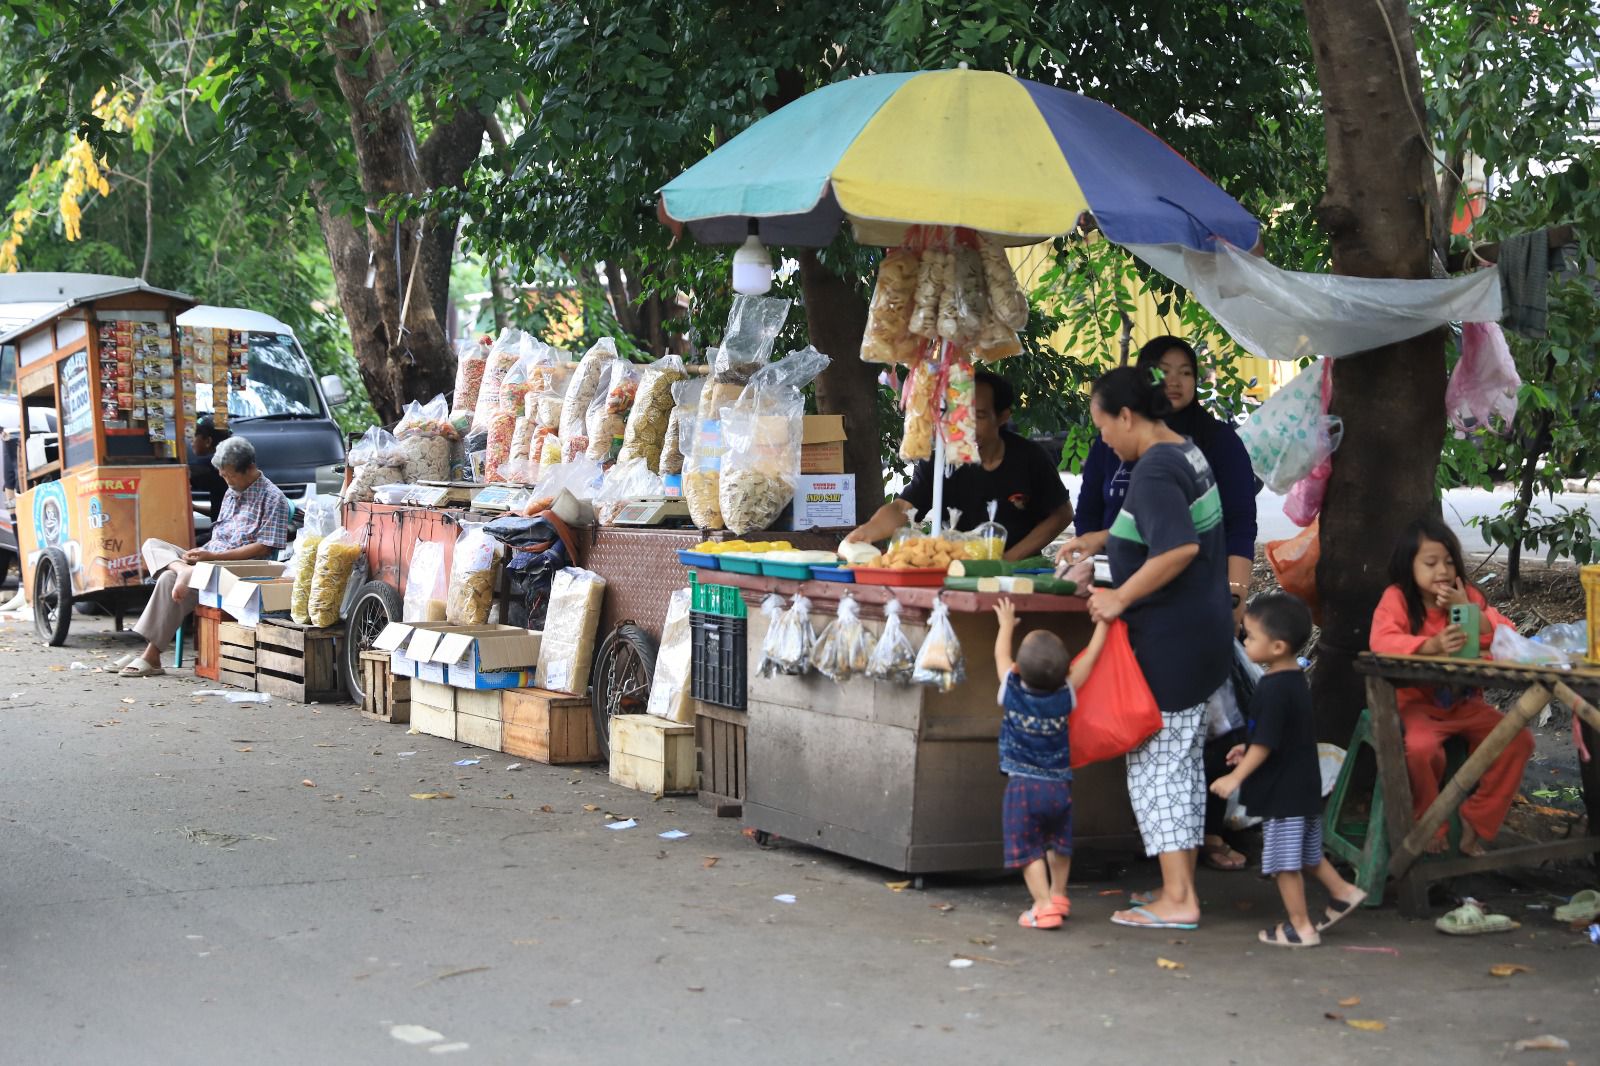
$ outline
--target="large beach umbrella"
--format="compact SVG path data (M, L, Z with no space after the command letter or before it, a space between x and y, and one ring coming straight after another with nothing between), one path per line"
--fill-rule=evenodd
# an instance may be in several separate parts
M843 220L851 221L858 241L881 245L896 245L910 225L967 227L1019 245L1070 232L1089 213L1104 236L1120 244L1172 244L1212 251L1216 237L1248 251L1258 243L1259 223L1242 206L1155 135L1112 107L1076 93L999 73L960 69L861 76L825 86L760 120L662 188L659 214L703 242L738 244L753 232L770 245L822 246L830 243Z

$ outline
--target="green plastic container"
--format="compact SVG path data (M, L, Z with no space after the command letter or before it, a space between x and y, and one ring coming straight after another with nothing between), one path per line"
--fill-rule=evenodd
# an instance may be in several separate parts
M811 580L812 568L810 564L800 563L767 561L763 560L760 565L761 572L764 576L781 579L803 581Z
M732 618L747 618L747 611L740 588L717 584L702 584L697 581L692 581L692 610L699 613Z

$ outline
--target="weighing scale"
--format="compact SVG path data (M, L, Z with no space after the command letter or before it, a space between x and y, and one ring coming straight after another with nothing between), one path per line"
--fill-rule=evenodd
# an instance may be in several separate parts
M689 511L687 502L683 497L649 496L627 501L617 512L611 524L621 526L663 526L689 523Z

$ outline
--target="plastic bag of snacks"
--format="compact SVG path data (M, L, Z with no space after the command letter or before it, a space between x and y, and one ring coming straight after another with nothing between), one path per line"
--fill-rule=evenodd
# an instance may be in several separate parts
M692 448L694 428L696 424L696 410L702 391L706 386L705 379L698 377L691 377L672 384L674 404L665 433L662 450L658 463L658 472L663 475L682 474L687 452Z
M302 527L296 537L289 569L294 579L290 611L291 619L301 625L309 624L309 603L318 547L323 539L339 528L338 498L318 496L308 503Z
M916 664L916 652L905 633L900 619L901 605L897 599L891 599L884 607L885 622L884 627L869 657L865 673L869 678L900 684L911 683Z
M917 361L921 340L910 332L909 324L915 301L918 274L920 262L916 253L906 248L897 248L886 255L879 268L861 349L861 359L866 362L911 364Z
M564 568L553 578L536 675L541 688L581 695L587 689L606 583L605 579L590 571L577 568Z
M719 479L719 508L726 527L738 535L767 528L791 502L800 474L804 405L802 389L824 370L831 360L810 346L756 372L736 403L720 412L725 450Z
M350 502L371 502L374 488L382 485L403 482L405 478L405 459L394 436L380 427L371 427L348 453L347 461L352 467L352 478L343 498Z
M780 672L775 657L777 642L780 636L779 625L784 614L785 606L782 596L775 594L768 594L763 600L760 607L766 626L762 644L762 655L756 671L764 679L775 676Z
M558 398L562 396L576 369L569 352L536 340L533 343L535 356L528 370L527 377L531 394L538 396L554 395Z
M866 671L873 646L872 634L861 621L859 605L853 595L846 593L839 602L835 618L825 628L817 640L810 655L810 664L822 675L836 682L841 682Z
M632 363L619 359L612 362L603 388L597 391L586 413L587 458L609 464L616 456L623 439L628 417L634 402L640 381L639 369Z
M630 501L649 496L659 496L664 492L661 477L651 471L647 462L643 458L617 462L606 474L600 489L593 499L599 525L612 525L619 511Z
M905 388L905 413L903 433L899 451L900 457L909 462L931 459L933 455L933 435L937 421L936 396L939 373L937 364L932 359L925 359L914 365L909 374Z
M939 341L938 318L941 291L947 253L938 247L929 247L922 252L919 264L912 312L907 327L913 335L932 341Z
M487 482L500 482L508 480L511 472L512 447L519 416L509 410L498 410L491 415L483 467L483 479Z
M605 380L611 364L618 358L615 341L608 337L599 340L581 359L565 394L558 427L561 443L561 461L569 461L587 455L589 445L586 418L589 407Z
M714 381L744 385L753 374L767 363L790 308L791 300L742 294L735 297L726 326L722 342L712 366Z
M965 680L964 656L949 617L948 607L941 596L935 602L929 617L927 634L917 654L912 678L915 683L931 685L942 692L948 692Z
M965 347L976 341L982 330L985 318L989 312L986 279L982 260L978 250L961 245L955 249L946 268L946 279L950 288L949 317L945 318L945 302L941 299L941 316L939 326L941 337L955 344Z
M720 469L723 456L723 446L720 421L698 417L694 429L694 443L687 455L683 477L683 493L690 512L691 520L698 529L719 530L725 527L719 501Z
M483 378L490 346L486 337L473 340L464 340L457 343L456 350L458 364L449 417L453 423L458 425L465 419L466 429L470 429Z
M422 481L440 481L449 479L451 442L458 435L450 419L444 395L440 394L426 404L412 402L407 404L402 418L396 428L398 451L404 462L405 482L413 484Z
M616 457L619 463L638 458L644 459L652 471L658 471L667 433L675 410L674 386L688 376L682 360L678 355L668 355L643 369L640 374L636 395L628 415L621 449Z
M1003 560L1006 547L1007 535L1005 528L996 521L998 500L990 500L987 506L988 520L965 536L966 559L997 561Z
M945 409L939 427L945 446L945 462L952 466L976 463L979 459L974 401L975 395L975 376L970 358L964 355L952 355L948 366Z
M691 623L692 589L676 589L670 596L664 622L646 709L649 714L682 724L693 724L695 715L691 689L692 655L693 648Z
M444 564L444 546L436 542L420 541L414 545L405 580L402 620L406 622L441 622L445 620L446 568Z
M487 432L492 414L499 408L502 385L506 376L528 350L524 348L524 333L515 329L505 329L495 341L488 354L471 426L471 432Z
M810 600L802 595L795 595L788 609L779 618L774 627L775 635L769 632L772 643L771 661L776 672L788 675L804 675L810 667L810 656L816 642L816 635L809 617Z
M1028 299L1017 280L1016 275L1003 246L996 240L985 237L980 240L979 250L986 282L988 309L992 318L1011 331L1021 331L1026 327L1029 315Z
M347 529L339 528L323 539L317 546L316 561L309 594L308 611L310 625L328 627L338 624L347 586L358 560L364 555L364 544Z
M482 525L471 525L464 528L454 546L446 604L446 620L453 624L485 624L489 618L500 568L506 552L504 545L485 531Z

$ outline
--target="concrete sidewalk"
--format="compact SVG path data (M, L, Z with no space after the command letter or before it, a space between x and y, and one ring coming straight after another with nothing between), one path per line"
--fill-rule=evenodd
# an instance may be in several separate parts
M28 624L0 624L0 987L9 1062L22 1063L488 1063L789 1063L1071 1061L1106 1063L1482 1063L1506 1061L1512 1041L1553 1032L1573 1047L1537 1061L1600 1061L1600 949L1551 921L1548 897L1526 894L1492 901L1525 922L1516 935L1453 940L1386 910L1355 915L1315 951L1289 952L1256 944L1255 930L1279 917L1272 885L1246 873L1203 877L1206 922L1194 934L1118 929L1105 920L1123 897L1101 893L1149 886L1153 868L1141 861L1123 882L1074 885L1075 914L1062 932L1023 931L1014 922L1025 895L1013 879L933 879L926 891L891 891L894 874L786 843L767 851L686 797L658 800L612 787L597 768L506 767L516 760L365 720L349 705L229 704L186 675L132 682L69 667L101 665L132 641L78 618L69 648L41 649ZM439 1037L410 1045L393 1026L423 1026ZM1532 972L1496 979L1490 965L1524 963ZM639 820L637 829L606 830L607 813ZM1351 1028L1347 1020L1383 1022L1378 1032ZM674 827L692 835L672 842L656 835Z

